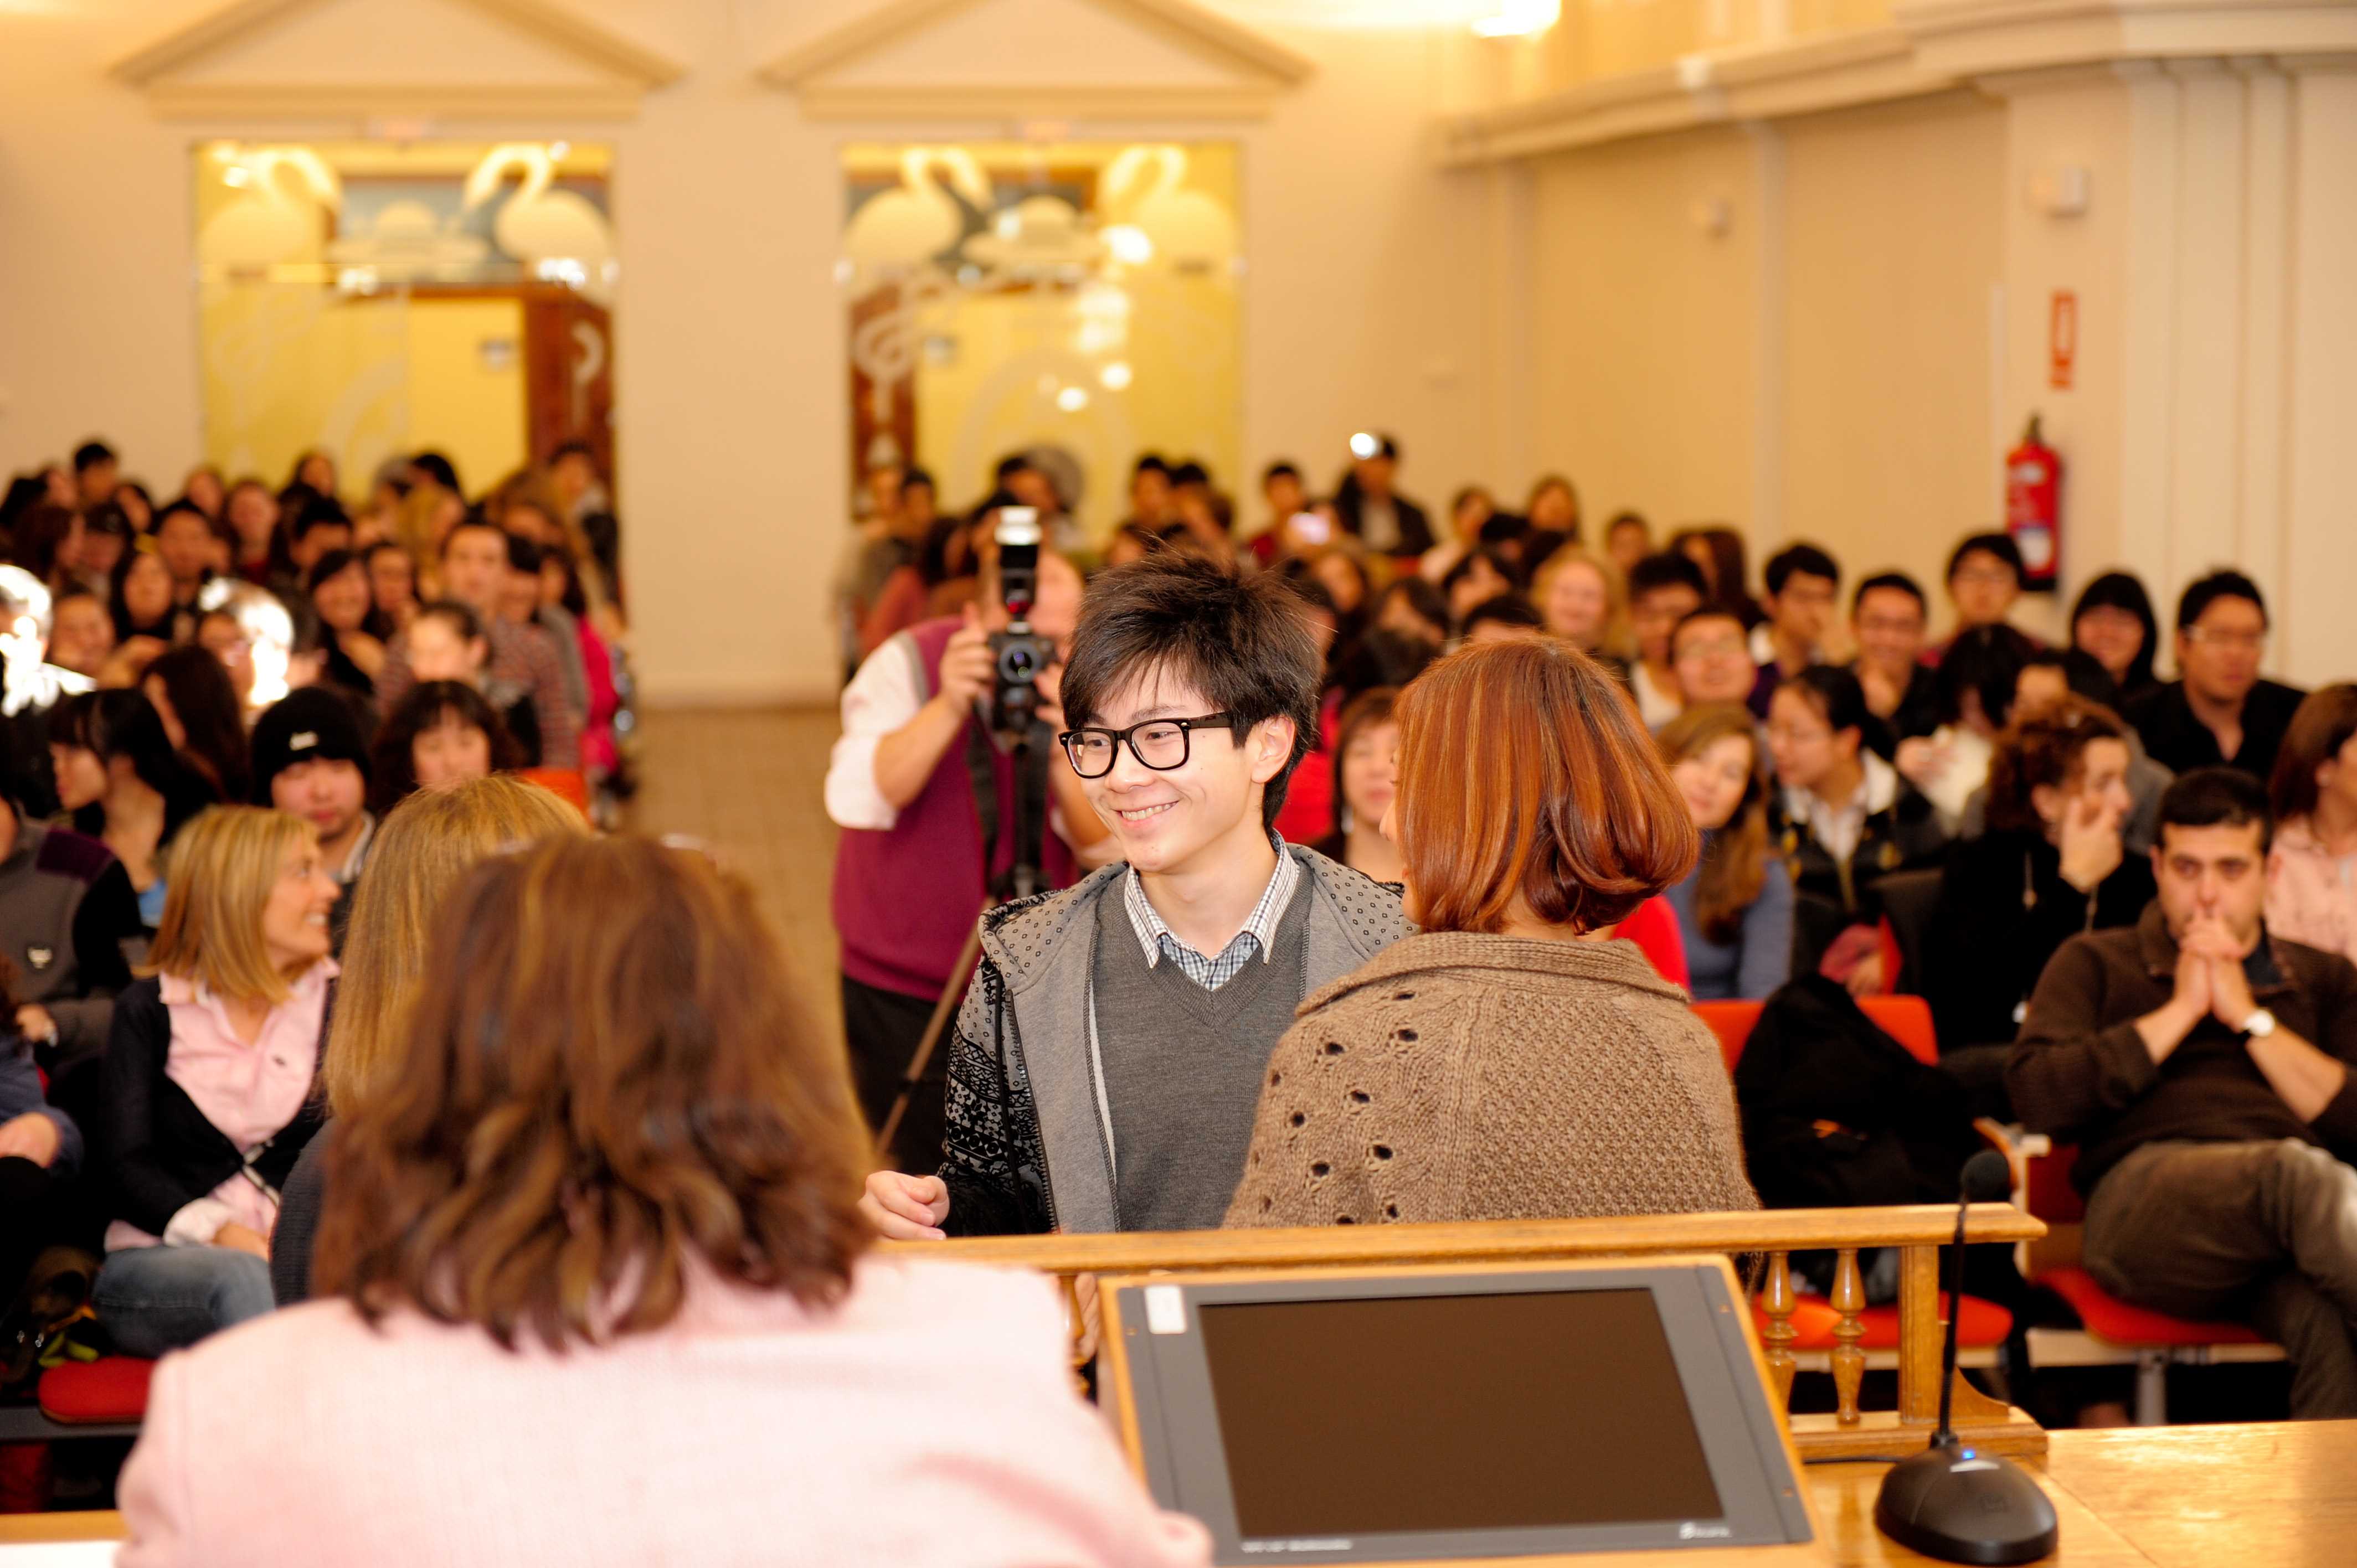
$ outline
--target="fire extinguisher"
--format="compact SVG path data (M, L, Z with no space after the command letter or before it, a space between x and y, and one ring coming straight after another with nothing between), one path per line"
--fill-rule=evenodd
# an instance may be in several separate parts
M2024 589L2052 591L2057 584L2060 552L2060 500L2062 464L2060 455L2042 442L2039 415L2032 413L2021 442L2006 457L2007 528L2022 555Z

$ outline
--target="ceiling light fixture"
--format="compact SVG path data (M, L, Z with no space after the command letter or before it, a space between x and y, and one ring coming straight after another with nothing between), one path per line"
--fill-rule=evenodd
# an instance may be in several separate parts
M1560 0L1501 0L1498 8L1490 15L1475 18L1470 24L1473 33L1485 38L1531 37L1544 32L1555 25L1561 15Z

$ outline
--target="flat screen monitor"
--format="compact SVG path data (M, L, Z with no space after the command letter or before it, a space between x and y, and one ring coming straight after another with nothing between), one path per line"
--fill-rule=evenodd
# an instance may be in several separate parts
M1213 1531L1220 1563L1365 1562L1790 1543L1812 1538L1796 1477L1723 1263L1681 1263L1124 1285L1114 1295L1123 1354L1111 1372L1132 1408L1148 1482L1161 1504L1197 1516Z

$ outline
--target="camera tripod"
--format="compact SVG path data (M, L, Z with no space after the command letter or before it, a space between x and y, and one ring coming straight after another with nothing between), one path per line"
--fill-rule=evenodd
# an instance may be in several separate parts
M1047 770L1052 757L1052 737L1041 746L1045 727L1033 721L1018 732L996 738L977 724L969 732L965 761L982 818L986 890L984 901L921 1037L902 1076L899 1089L877 1134L878 1150L888 1158L901 1122L965 990L979 956L983 918L996 907L1033 897L1047 886L1041 864L1047 812ZM1006 739L1015 788L1011 811L996 782L996 738ZM1013 856L1006 871L992 878L987 869L996 862L1001 833L1012 826Z

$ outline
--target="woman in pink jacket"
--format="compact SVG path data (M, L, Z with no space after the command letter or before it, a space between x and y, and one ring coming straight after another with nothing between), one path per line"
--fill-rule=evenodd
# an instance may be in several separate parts
M2357 961L2357 684L2338 683L2309 693L2296 711L2277 756L2270 792L2276 824L2267 865L2266 926L2272 934Z
M840 1049L813 1031L783 987L784 961L746 885L687 854L640 840L544 840L478 868L440 916L401 1073L338 1133L316 1253L322 1298L222 1334L158 1367L144 1433L119 1488L129 1535L123 1568L235 1562L242 1568L437 1564L1205 1564L1209 1538L1191 1520L1158 1512L1125 1466L1105 1425L1069 1388L1059 1307L1039 1278L875 1254L855 1205L869 1155Z

